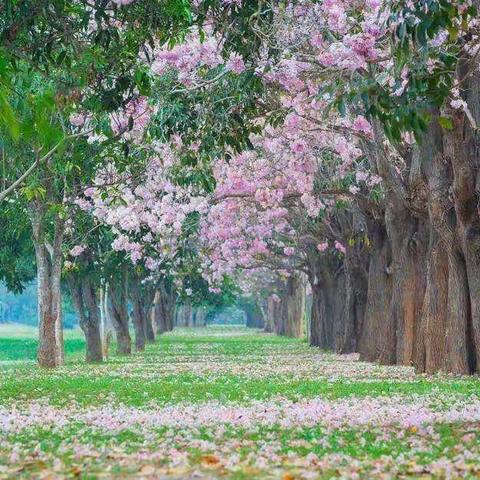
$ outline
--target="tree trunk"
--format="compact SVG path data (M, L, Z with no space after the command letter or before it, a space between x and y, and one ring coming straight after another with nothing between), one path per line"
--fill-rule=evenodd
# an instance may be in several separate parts
M336 349L340 353L346 354L356 352L358 340L364 321L367 295L366 260L363 252L356 251L354 247L348 246L346 252L344 262L345 290L345 302L343 310L341 334L342 335Z
M446 344L446 329L448 313L448 257L444 254L442 245L438 239L436 234L432 229L429 249L427 271L427 284L423 306L422 319L423 338L421 351L416 360L415 367L418 372L434 373L439 371L446 370L446 359L447 355Z
M428 286L434 295L436 290L441 296L437 299L426 295L424 326L425 330L425 365L418 361L419 366L431 371L435 368L443 368L450 373L465 374L471 373L475 367L475 352L472 340L472 324L469 281L465 256L462 248L461 207L459 179L455 180L452 176L454 171L448 161L458 155L455 161L462 162L463 153L458 151L460 147L456 144L455 132L445 133L435 120L429 130L428 140L421 150L421 154L425 176L428 180L429 193L428 200L428 213L433 235L438 239L438 246L433 245L432 255L437 247L445 258L433 264L433 258L429 258L431 279L437 284ZM433 321L439 329L445 324L445 330L436 330L439 337L434 340L428 339L428 329ZM440 362L435 354L427 362L427 350L431 354L436 351L442 352L445 347L445 362ZM438 308L444 308L444 298L446 294L446 319L435 314ZM452 183L455 191L452 203ZM445 271L448 276L445 289ZM441 339L445 337L445 346Z
M38 309L39 333L38 360L40 366L50 368L64 364L63 325L61 297L61 281L62 259L61 247L63 240L63 229L64 221L58 216L55 221L53 245L48 243L44 230L44 205L37 205L31 208L31 217L33 236L33 241L36 255L37 275Z
M246 326L250 328L264 328L264 320L262 311L257 301L255 301L252 303L249 302L244 305L244 309L246 316Z
M447 348L447 368L448 372L458 374L466 374L471 373L470 364L469 334L470 312L470 303L468 287L468 281L465 261L460 251L455 248L448 252L448 262L449 268L448 289L449 295L447 309L447 326L446 330Z
M462 85L462 95L468 106L468 112L463 110L453 110L448 113L452 116L454 128L444 133L445 137L444 147L446 156L451 160L453 175L453 197L460 241L462 246L462 252L466 269L466 283L468 290L467 334L467 360L470 373L474 373L480 365L480 218L478 189L480 174L480 139L478 128L480 121L480 73L477 67L478 62L474 55L470 60L465 58L460 60L457 71L458 80ZM475 0L474 4L478 8L480 4L479 0Z
M394 348L393 328L388 323L388 314L390 310L392 279L388 272L388 267L390 263L390 246L385 228L379 224L375 224L371 229L372 248L370 255L366 310L364 324L359 338L358 349L362 361L379 361L385 363L384 359Z
M161 334L167 331L167 324L166 317L163 311L162 299L160 290L155 291L155 295L154 304L155 302L154 311L154 317L157 333L157 335Z
M286 280L280 304L280 317L282 320L279 326L279 334L289 337L298 338L302 336L305 310L305 288L301 277L297 274L293 274Z
M135 345L137 351L145 351L146 342L153 343L155 340L155 336L151 319L150 311L153 298L153 290L142 283L141 278L137 272L131 272L129 280L129 295L132 306L132 320L135 332Z
M345 290L344 277L341 271L340 265L336 259L322 256L321 258L316 252L309 260L309 279L312 291L312 297L310 321L310 344L325 350L335 350L338 338L341 337L338 332L344 306L343 302Z
M182 306L183 321L183 325L186 327L191 328L192 326L192 309L190 301L187 300Z
M161 281L159 284L158 289L155 293L155 298L154 302L155 306L155 323L157 327L157 335L172 330L174 325L175 315L174 309L175 307L175 296L172 288L167 285L165 281Z
M265 326L264 328L266 333L273 333L274 331L274 308L273 304L274 302L274 298L270 295L266 301L264 314L265 318Z
M148 285L144 285L140 284L140 299L141 301L140 306L142 310L142 316L144 323L143 327L144 327L145 336L147 343L155 343L155 334L153 326L153 319L154 301L155 291Z
M136 301L133 306L132 315L132 322L134 327L135 337L135 345L136 351L144 351L145 349L146 340L144 328L144 323L141 310Z
M117 353L120 355L127 355L131 354L131 340L129 330L129 322L127 306L126 287L126 280L125 271L123 270L117 277L110 280L108 290L108 310L116 333L117 345Z

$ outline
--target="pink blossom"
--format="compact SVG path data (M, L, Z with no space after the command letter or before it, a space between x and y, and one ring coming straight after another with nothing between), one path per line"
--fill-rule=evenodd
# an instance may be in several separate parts
M343 254L346 254L346 249L344 245L338 241L337 240L334 242L334 246L336 250Z
M85 251L86 247L82 245L75 245L69 252L69 254L74 257L78 257L79 256Z
M226 68L227 70L237 74L241 74L245 69L245 65L242 57L238 54L234 52L233 51L230 55L226 64Z
M320 243L317 246L318 251L320 252L324 252L328 249L329 245L327 241Z
M134 2L136 0L112 0L112 2L120 6L125 6L130 4Z
M355 119L352 125L352 127L355 131L363 133L368 136L371 137L373 136L373 130L371 125L363 116L359 115Z

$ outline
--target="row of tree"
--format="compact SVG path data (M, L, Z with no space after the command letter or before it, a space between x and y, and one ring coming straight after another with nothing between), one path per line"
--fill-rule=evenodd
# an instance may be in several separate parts
M421 372L476 373L480 358L480 218L478 200L480 93L478 0L392 0L333 0L278 2L205 0L200 2L129 0L31 0L20 3L10 0L1 10L0 105L3 169L2 214L4 251L0 274L14 288L22 283L22 251L13 251L12 239L31 235L32 242L18 242L18 249L34 248L39 290L40 364L50 367L61 363L61 284L68 282L84 330L99 358L97 331L107 304L121 351L128 352L128 303L139 350L153 334L145 320L155 299L165 330L170 326L175 295L179 322L190 324L190 306L225 305L240 297L249 325L297 337L307 315L311 344L345 353L358 351L364 360L415 366Z

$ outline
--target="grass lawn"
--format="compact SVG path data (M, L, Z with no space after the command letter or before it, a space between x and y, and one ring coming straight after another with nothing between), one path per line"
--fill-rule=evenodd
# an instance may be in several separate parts
M480 474L480 384L477 378L455 378L418 376L408 367L388 367L358 362L354 355L338 356L311 348L304 341L282 338L238 327L214 327L192 330L181 329L163 336L143 353L125 357L112 356L106 364L93 366L83 364L84 343L80 331L66 332L67 365L52 371L42 371L34 364L36 342L34 330L0 326L0 478L118 478L122 477L151 478L280 478L284 480L318 478L478 478Z

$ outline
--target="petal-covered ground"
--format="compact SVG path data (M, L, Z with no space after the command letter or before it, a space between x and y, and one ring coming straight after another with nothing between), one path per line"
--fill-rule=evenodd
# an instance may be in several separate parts
M22 338L15 338L13 344L0 337L0 478L158 478L173 479L196 478L228 479L279 478L284 480L320 478L480 478L480 384L477 378L430 377L415 375L411 368L381 366L359 362L356 356L336 356L310 347L304 341L281 338L244 328L211 327L205 329L179 330L162 337L144 353L127 358L112 357L107 364L93 367L83 364L75 335L67 341L69 360L66 366L51 372L42 371L31 361L19 359L9 351L22 345ZM24 339L26 351L34 345L29 339Z

